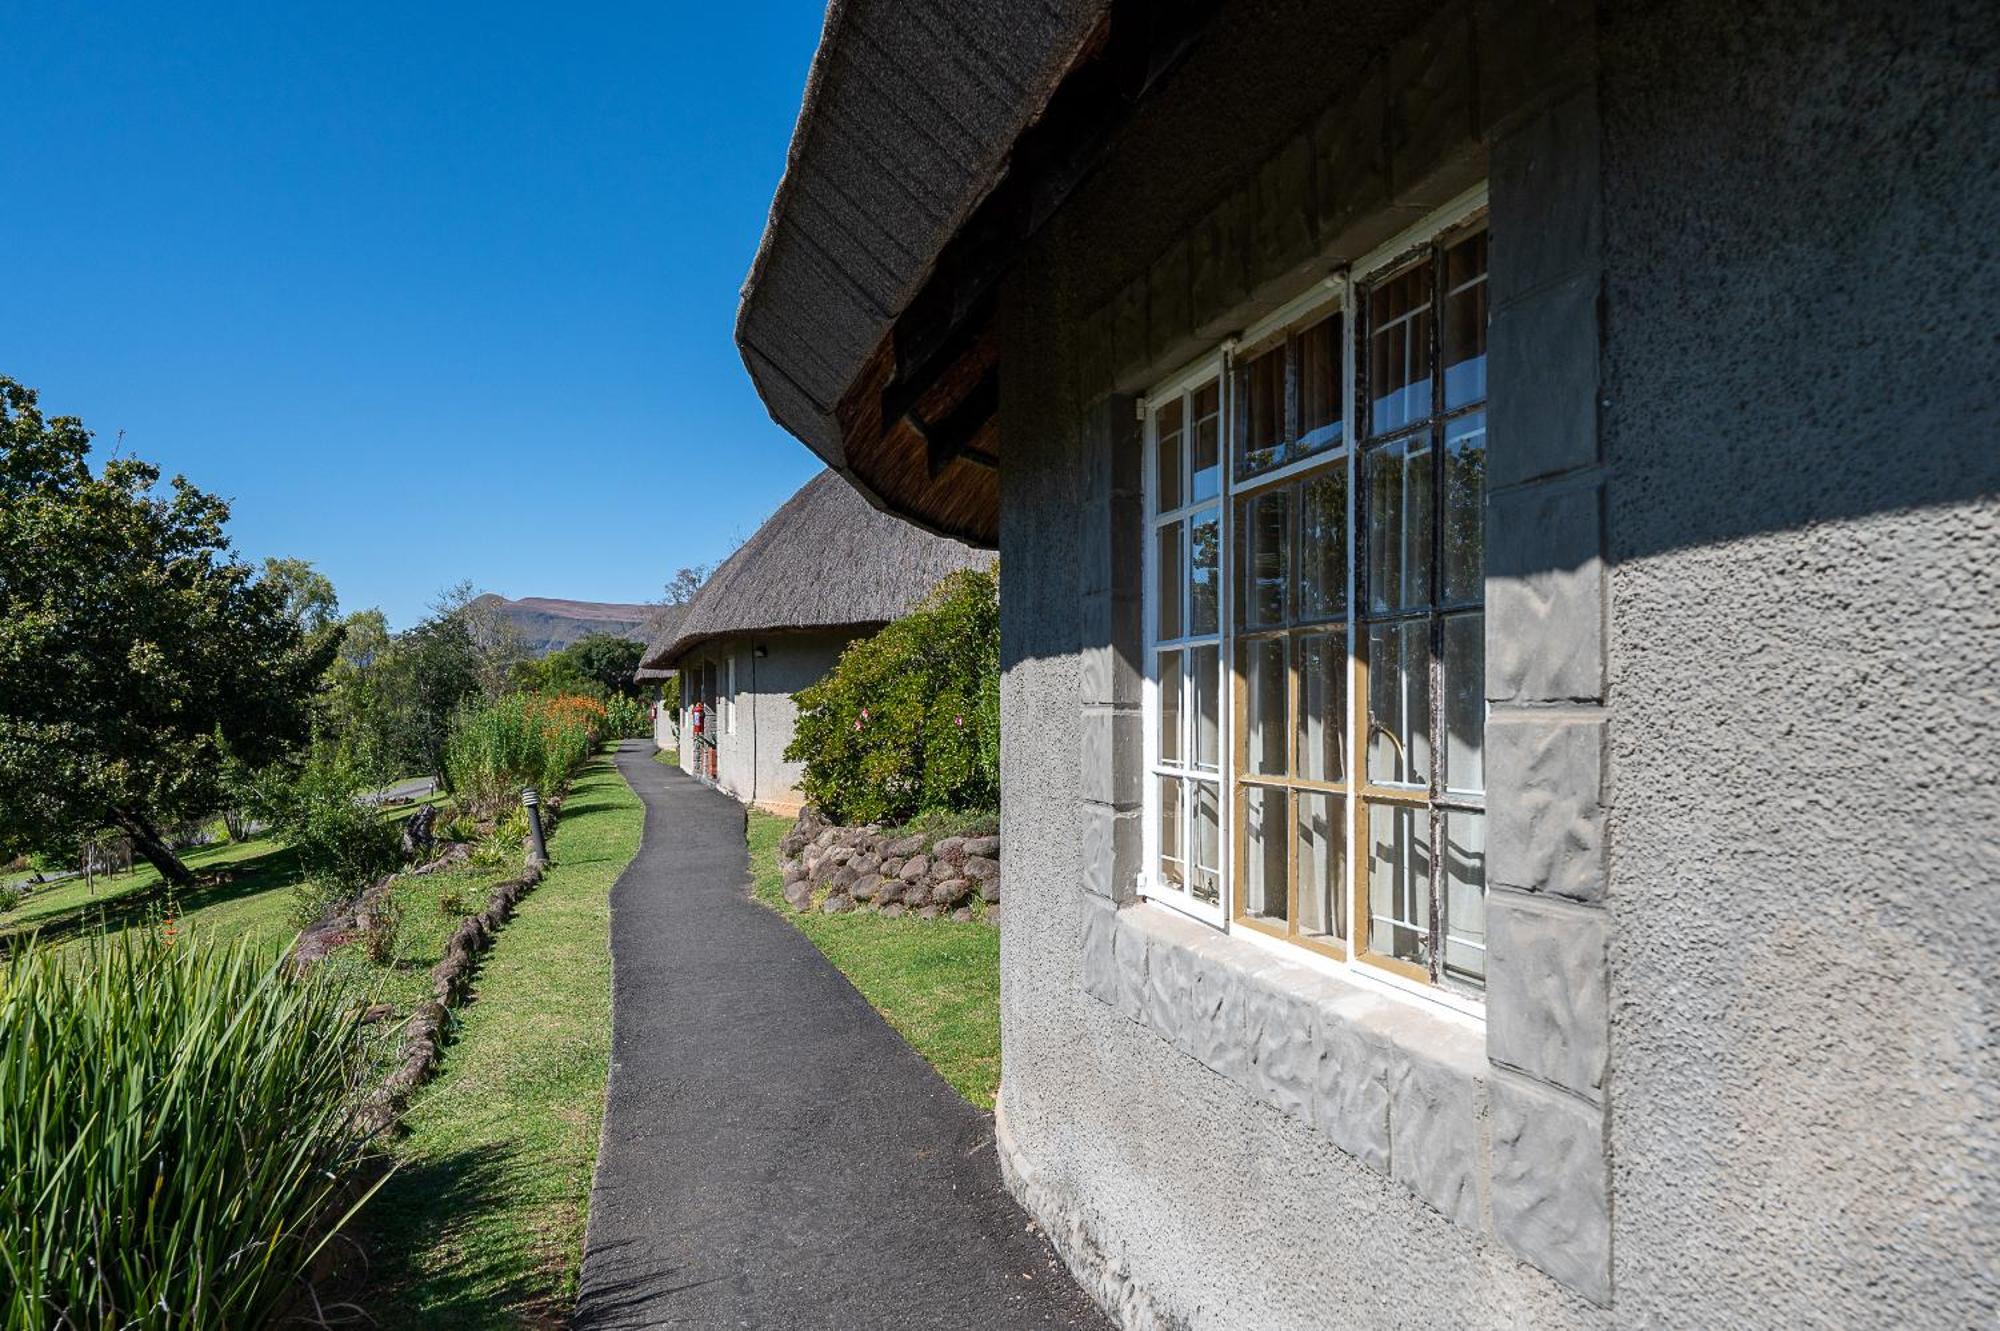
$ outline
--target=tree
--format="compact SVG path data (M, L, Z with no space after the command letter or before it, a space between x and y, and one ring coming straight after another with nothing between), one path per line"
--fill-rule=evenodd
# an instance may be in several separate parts
M469 699L482 693L483 661L465 620L446 612L427 619L397 638L386 685L401 706L397 753L408 766L446 780L445 758L453 714Z
M308 740L315 692L339 645L337 632L310 638L287 612L284 592L234 555L224 531L229 505L176 476L163 497L158 467L133 458L112 458L94 475L88 461L91 435L76 417L43 418L35 391L0 376L0 845L51 846L105 824L118 828L169 883L186 886L194 879L160 834L164 824L210 815L222 803L221 772L225 754L258 768Z
M283 596L284 614L309 635L322 632L335 625L338 615L338 599L331 581L308 561L294 558L266 558L263 567L263 578Z
M601 634L592 634L564 649L564 653L576 662L580 673L600 684L610 693L639 697L643 689L633 678L644 652L644 645L630 639Z
M685 566L677 570L664 587L663 601L666 606L678 606L688 604L706 581L712 570L709 565L698 564L691 566Z
M527 657L517 626L500 611L498 597L478 592L471 580L463 580L441 592L431 608L433 621L449 619L458 622L464 629L477 661L480 685L488 697L498 697L507 690L512 668Z

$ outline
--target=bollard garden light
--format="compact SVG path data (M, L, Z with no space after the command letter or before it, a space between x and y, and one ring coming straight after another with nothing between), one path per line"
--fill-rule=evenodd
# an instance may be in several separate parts
M543 830L539 814L540 796L534 788L524 788L521 799L527 820L532 860L537 863L547 863L548 859Z

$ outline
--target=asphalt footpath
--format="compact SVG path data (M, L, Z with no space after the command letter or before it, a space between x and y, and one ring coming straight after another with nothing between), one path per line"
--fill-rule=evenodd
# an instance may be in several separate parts
M587 1331L621 1328L1107 1328L1109 1324L1069 1276L1000 1182L990 1117L967 1104L884 1022L796 928L749 896L743 810L732 800L653 760L650 741L627 741L617 764L647 807L643 847L612 889L614 1046L603 1139L591 1201L576 1323Z

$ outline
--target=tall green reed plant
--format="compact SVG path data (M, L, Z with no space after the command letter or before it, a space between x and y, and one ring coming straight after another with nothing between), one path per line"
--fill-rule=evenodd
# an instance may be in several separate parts
M136 928L62 953L29 944L0 967L0 1259L0 1323L10 1330L266 1326L300 1301L316 1259L365 1198L356 1181L362 1151L347 1118L365 1062L356 1003L323 971L297 979L249 942L216 948Z
M447 745L445 767L453 794L461 806L487 816L499 815L514 805L523 786L534 786L547 793L559 792L582 767L602 737L607 719L604 704L589 698L518 693L462 709L454 719Z

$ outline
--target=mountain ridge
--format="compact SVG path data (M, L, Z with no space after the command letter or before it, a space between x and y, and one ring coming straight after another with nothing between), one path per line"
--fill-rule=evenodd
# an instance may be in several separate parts
M640 642L646 641L645 627L659 609L649 604L592 602L565 598L535 597L509 598L487 592L474 600L473 605L488 609L515 629L523 650L535 657L545 656L593 634L614 636Z

